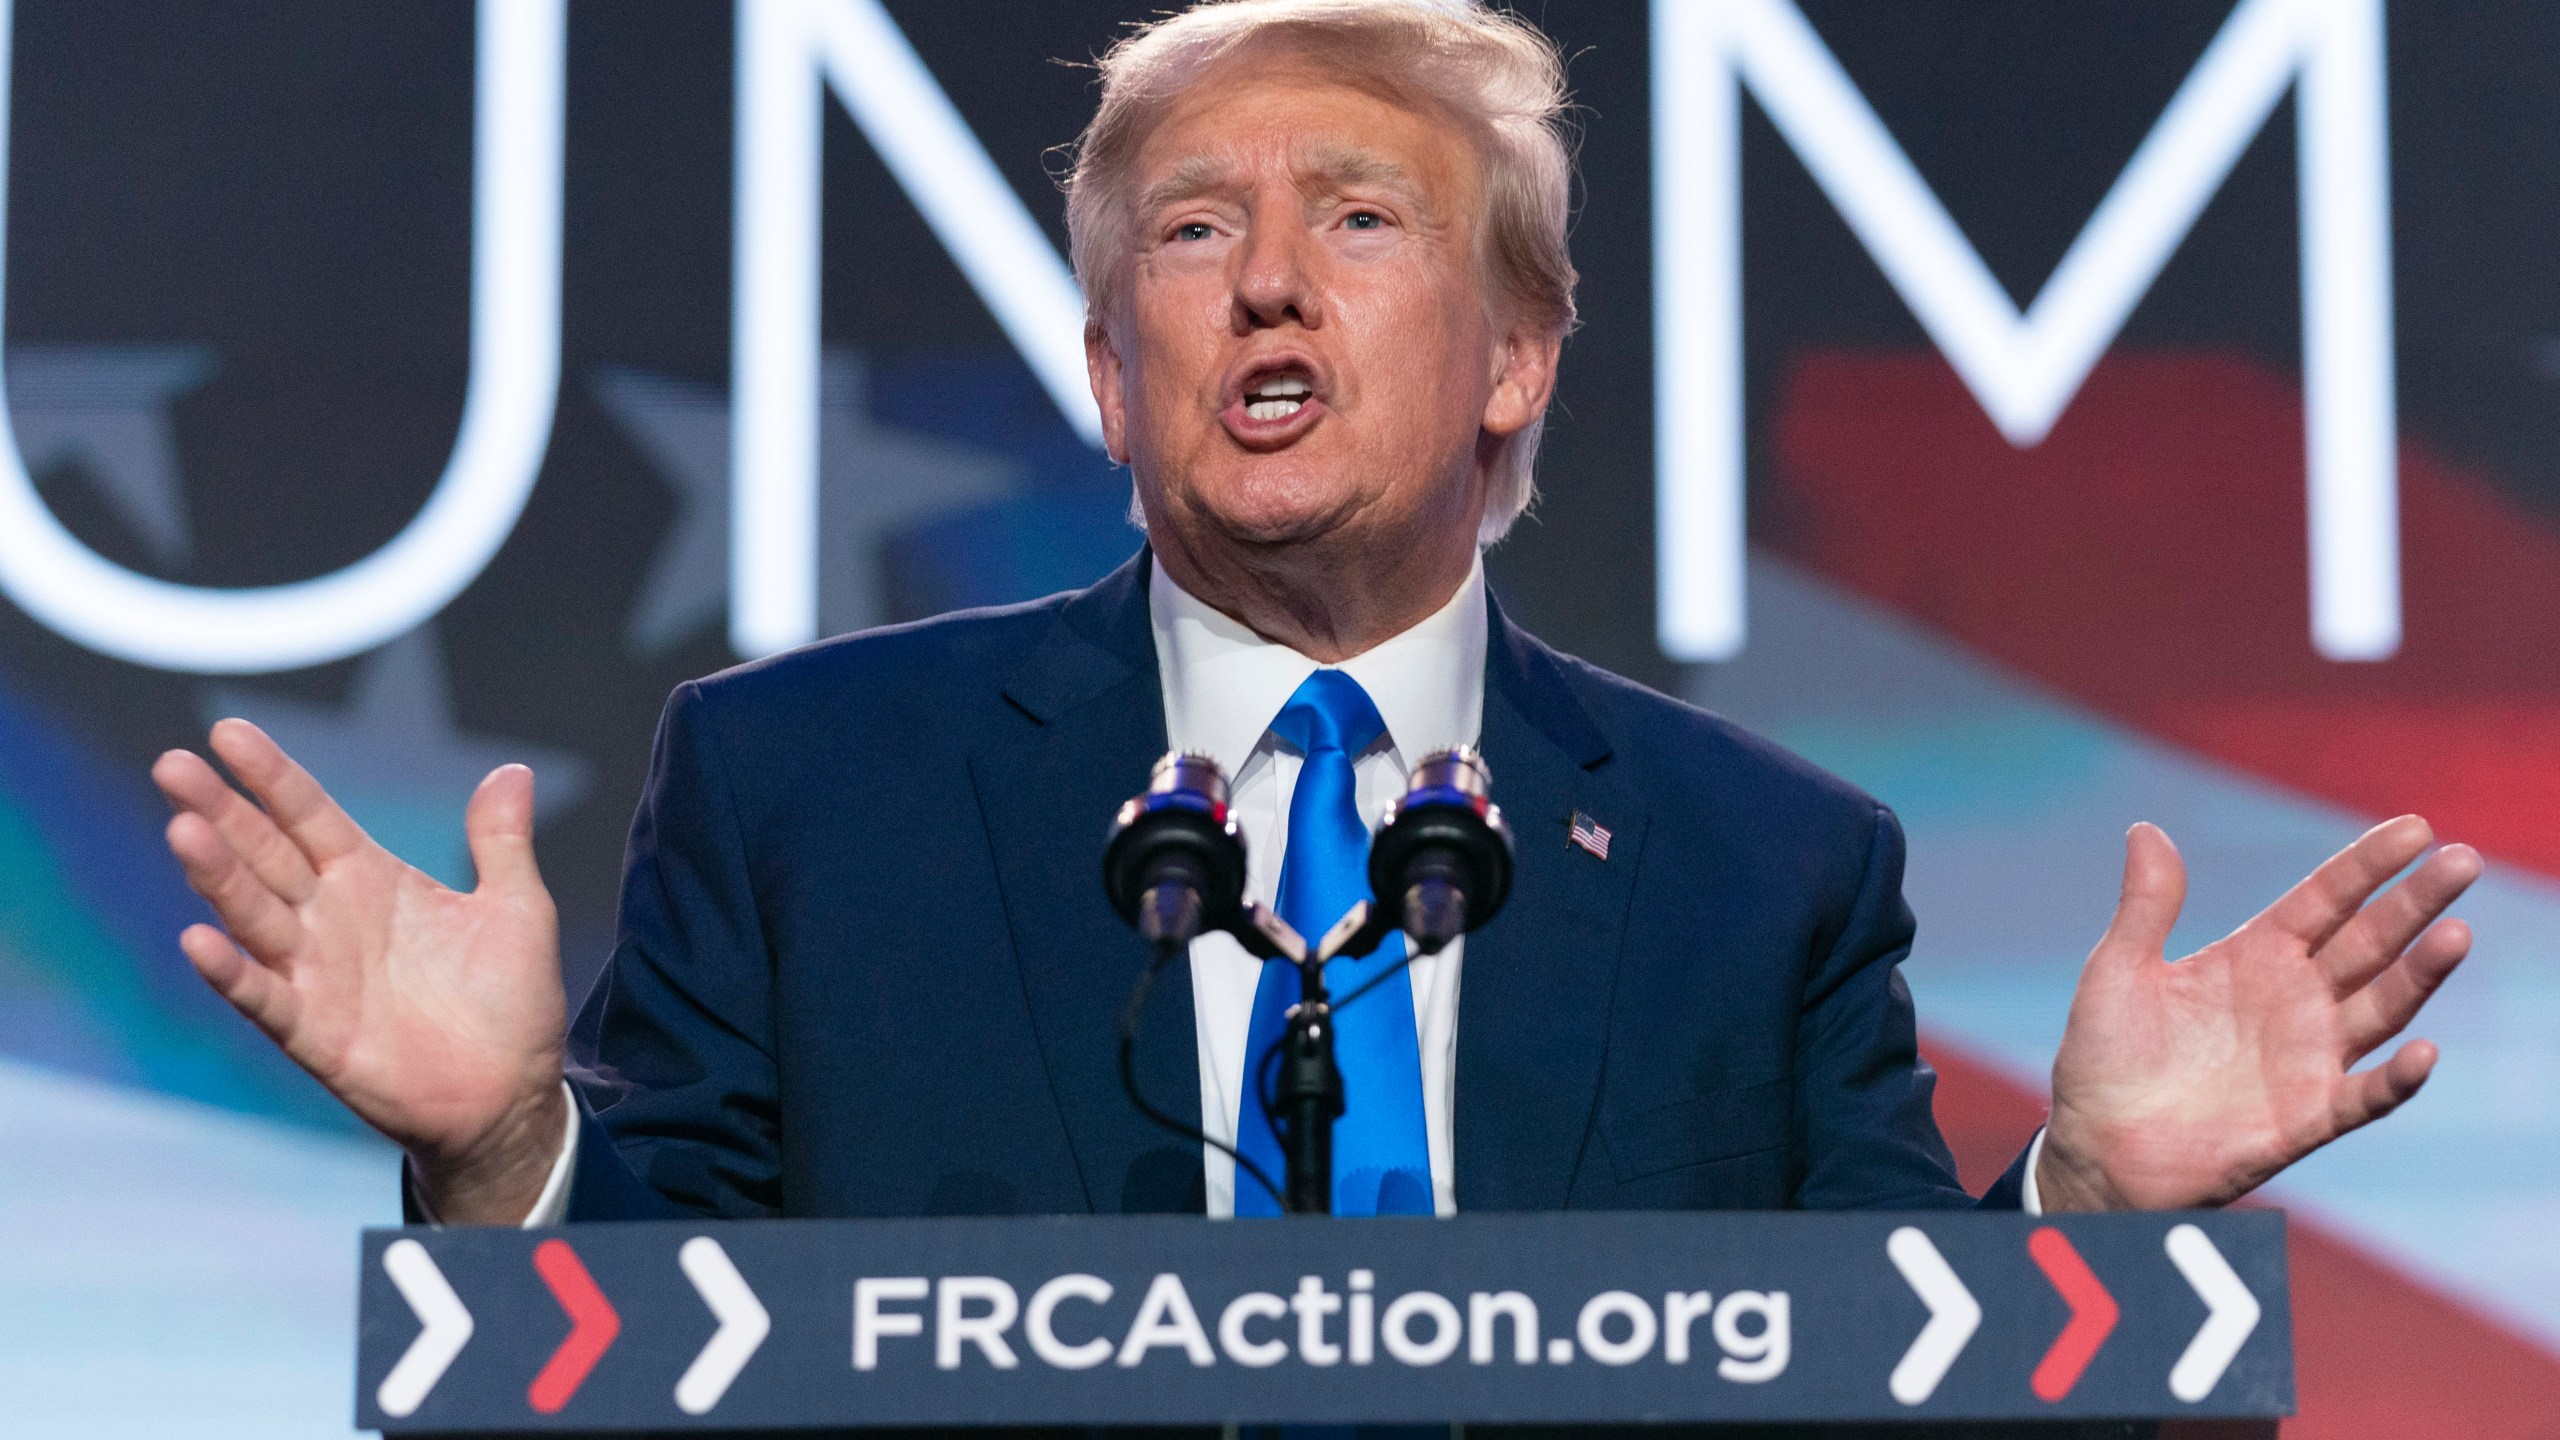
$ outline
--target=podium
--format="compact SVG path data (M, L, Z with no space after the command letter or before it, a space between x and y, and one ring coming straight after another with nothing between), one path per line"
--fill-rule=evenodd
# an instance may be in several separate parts
M2265 1421L2292 1411L2293 1374L2282 1215L2272 1210L2049 1217L1956 1212L1475 1214L1446 1219L1212 1221L1174 1216L639 1223L545 1230L377 1230L363 1236L356 1424L392 1434L737 1431L898 1426L1436 1423L1531 1424L2035 1421L2178 1418Z

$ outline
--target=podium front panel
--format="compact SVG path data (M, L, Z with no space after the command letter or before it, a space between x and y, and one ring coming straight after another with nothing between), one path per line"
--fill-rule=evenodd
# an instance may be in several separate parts
M644 1431L936 1425L1931 1420L2282 1416L2293 1409L2293 1373L2282 1216L2272 1210L2052 1217L2006 1214L1484 1214L1445 1219L1207 1221L1193 1216L653 1223L524 1230L382 1230L364 1236L356 1420L384 1432Z

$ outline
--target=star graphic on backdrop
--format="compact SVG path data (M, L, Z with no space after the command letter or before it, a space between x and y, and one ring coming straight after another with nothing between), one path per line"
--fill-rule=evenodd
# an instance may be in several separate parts
M468 888L475 877L463 826L468 797L489 771L506 762L524 762L536 772L536 823L580 799L591 782L591 767L581 756L554 747L469 734L456 727L440 645L431 623L371 653L361 662L345 704L323 705L226 686L209 686L202 697L205 722L236 715L259 725L318 778L361 825L388 849L450 886Z
M820 622L822 633L835 634L880 624L888 617L880 554L885 539L916 520L1007 494L1015 489L1018 466L1000 455L875 423L869 416L868 366L856 350L830 347L821 360L819 424L820 507ZM618 366L603 366L592 373L593 392L678 499L677 514L654 556L627 625L626 646L639 656L663 653L723 613L728 592L728 396L720 389Z
M216 368L212 352L202 347L14 345L7 352L9 406L21 455L30 474L40 476L60 465L71 464L133 530L152 556L164 564L182 563L192 555L192 536L168 406L205 382Z

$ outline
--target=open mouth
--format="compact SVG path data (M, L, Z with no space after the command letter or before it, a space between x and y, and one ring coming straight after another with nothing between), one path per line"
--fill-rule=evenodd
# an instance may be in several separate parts
M1320 425L1329 410L1327 375L1321 365L1303 353L1284 351L1261 356L1226 381L1220 418L1230 436L1246 449L1268 453L1288 447Z
M1312 399L1313 385L1303 376L1286 372L1262 377L1248 386L1242 399L1248 419L1258 422L1282 421L1296 414Z

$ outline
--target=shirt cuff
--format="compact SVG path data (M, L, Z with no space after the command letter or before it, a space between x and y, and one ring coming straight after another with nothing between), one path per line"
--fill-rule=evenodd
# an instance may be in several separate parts
M2042 1216L2044 1212L2041 1201L2037 1172L2047 1130L2040 1128L2031 1142L2026 1158L2021 1194L2021 1203L2024 1213L2031 1216ZM559 1175L554 1176L554 1185L562 1184Z
M521 1223L521 1228L531 1229L558 1225L565 1221L568 1213L580 1133L581 1117L576 1095L564 1077L563 1090L567 1105L567 1116L561 1149L544 1186L527 1217ZM2032 1177L2030 1173L2028 1196L2033 1197Z

